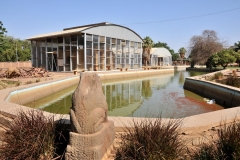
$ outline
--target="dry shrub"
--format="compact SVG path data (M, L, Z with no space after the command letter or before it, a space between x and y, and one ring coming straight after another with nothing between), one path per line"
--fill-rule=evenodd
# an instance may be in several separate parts
M232 76L228 76L225 83L227 84L225 85L230 85L231 86L240 88L240 78L237 78L239 77L232 75L234 76L230 75Z
M223 73L222 72L218 72L214 74L214 79L221 79L223 77Z
M240 122L236 120L229 124L225 123L221 123L220 125L220 129L218 130L217 139L212 141L208 144L203 144L192 156L194 160L239 160L240 158Z
M221 79L223 77L223 73L222 72L218 72L209 77L209 80L212 81Z
M4 81L0 81L0 89L4 89L8 87L8 84L3 82Z
M16 67L12 67L8 68L8 70L6 72L7 79L8 78L19 77L20 76L20 72L19 71Z
M25 83L26 85L30 84L34 83L33 82L29 80L30 81L26 81Z
M147 118L139 121L133 120L133 124L132 128L126 128L125 132L121 136L121 143L119 149L117 150L116 157L117 160L138 160L149 159L156 160L154 159L162 160L160 159L172 160L181 158L184 152L185 146L180 138L180 135L178 131L179 127L181 123L181 120L173 120L165 121L161 118L157 118L156 120L152 120Z
M55 154L56 148L56 138L59 137L59 134L56 134L58 128L64 124L58 124L54 122L54 116L49 117L45 117L42 111L36 110L31 110L26 112L22 111L19 112L14 120L9 124L7 132L3 136L3 143L1 147L1 158L6 160L10 160L15 159L20 160L24 159L25 160L49 159L59 156Z

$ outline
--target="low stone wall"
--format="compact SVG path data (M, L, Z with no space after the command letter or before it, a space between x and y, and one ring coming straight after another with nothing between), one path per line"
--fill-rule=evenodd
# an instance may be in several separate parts
M0 69L5 69L13 67L17 67L21 68L28 67L32 67L32 62L30 61L26 61L24 62L0 62Z
M219 104L224 106L228 108L233 107L240 106L240 89L238 88L233 87L217 83L194 78L195 77L190 77L185 79L184 88L185 89L193 92L207 98L214 99Z
M202 68L193 68L189 67L185 69L188 71L192 71L205 72L214 72L222 70L223 69L216 69Z

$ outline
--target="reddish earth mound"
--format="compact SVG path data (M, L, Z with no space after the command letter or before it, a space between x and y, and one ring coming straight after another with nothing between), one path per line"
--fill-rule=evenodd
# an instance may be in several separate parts
M10 67L12 68L8 68L8 70L4 71L0 71L0 78L19 78L17 77L24 78L41 77L50 77L49 73L46 69L40 68L33 68L35 67L29 68L22 68Z

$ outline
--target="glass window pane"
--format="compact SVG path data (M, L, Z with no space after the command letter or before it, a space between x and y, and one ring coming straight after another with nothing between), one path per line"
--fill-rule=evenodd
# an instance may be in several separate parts
M65 44L70 44L70 37L65 37Z
M92 48L92 42L88 41L86 42L87 44L87 48Z
M93 36L93 42L98 42L98 36L94 35Z
M122 40L117 39L117 45L120 45L121 41Z
M92 35L86 35L86 41L92 41Z
M104 49L104 44L102 42L100 45L100 49Z
M57 40L58 38L58 43L63 43L63 37L58 37Z
M99 49L98 44L99 43L93 43L93 48L95 49Z
M92 49L87 49L87 56L92 56Z
M110 44L110 38L108 37L106 37L106 43L109 44Z
M110 46L112 46L110 44L106 44L106 50L110 50L109 51L111 50Z

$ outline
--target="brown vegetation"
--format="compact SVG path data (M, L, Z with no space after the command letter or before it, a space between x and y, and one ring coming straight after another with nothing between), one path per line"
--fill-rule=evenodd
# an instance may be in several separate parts
M121 135L121 141L119 149L117 151L115 159L124 160L135 160L140 159L138 160L147 159L167 159L171 160L176 159L183 158L184 149L186 148L183 142L180 137L180 133L178 131L182 120L171 120L167 122L160 118L155 119L157 120L146 119L139 121L133 120L133 124L132 128L126 128L126 132Z
M59 149L61 149L61 154L67 145L67 141L64 137L63 139L61 130L64 130L64 123L55 123L54 116L47 117L43 115L43 112L39 110L31 110L26 112L22 111L19 112L14 120L8 123L6 132L2 136L2 144L0 147L0 155L1 159L9 160L16 159L38 160L41 159L51 159L55 157L61 157L59 154Z
M219 39L216 32L212 30L204 30L201 36L193 36L190 41L190 50L191 52L189 57L191 57L193 63L205 64L206 63L208 58L214 53L222 50L223 48L223 44Z
M49 73L46 69L40 68L33 68L35 67L29 68L20 68L12 67L7 70L5 71L0 71L0 78L24 78L41 77L50 77Z

